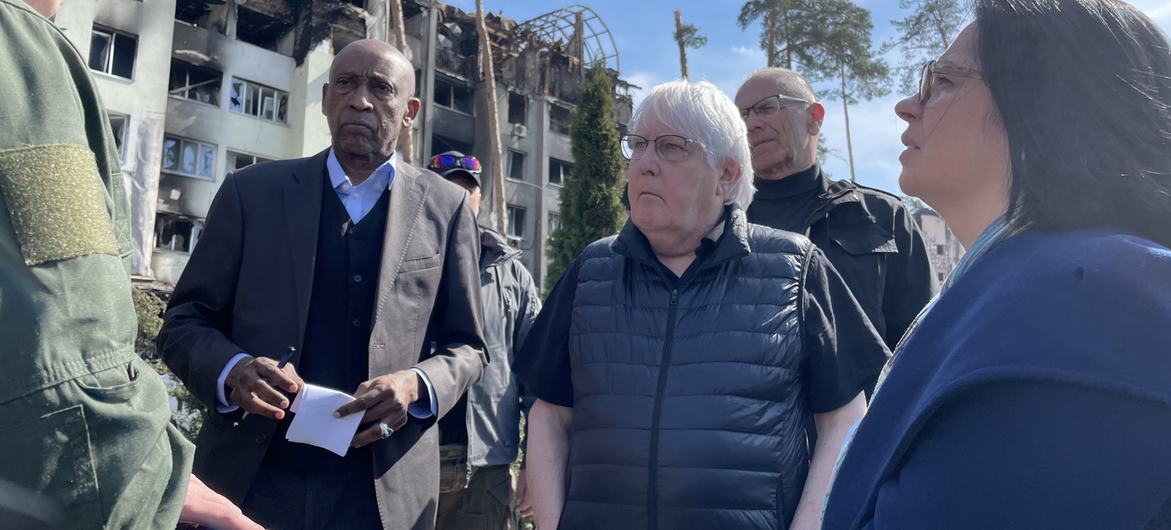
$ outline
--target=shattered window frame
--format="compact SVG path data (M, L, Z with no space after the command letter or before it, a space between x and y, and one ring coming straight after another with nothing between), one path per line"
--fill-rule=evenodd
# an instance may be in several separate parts
M525 234L525 217L527 209L522 206L509 203L506 204L507 212L507 237L511 240L515 242L523 241Z
M527 123L527 112L528 102L526 97L522 94L510 91L508 97L508 123L526 125Z
M549 116L549 130L556 133L566 135L570 135L570 118L572 110L562 105L550 103Z
M96 72L133 81L134 67L136 61L138 36L130 33L95 24L92 28L89 55L87 63L90 69ZM129 53L129 63L126 56L119 58L120 50L124 54ZM104 40L104 44L99 46L99 38Z
M193 251L205 226L205 219L161 211L156 214L154 250L188 253ZM176 237L184 238L177 246Z
M474 117L474 102L475 92L463 82L443 77L435 76L434 103L438 106ZM461 95L466 97L456 97Z
M508 149L509 157L508 174L507 179L522 182L524 181L524 164L526 153L519 151Z
M130 119L129 115L112 112L107 112L108 119L111 131L119 157L120 162L125 162L125 145Z
M161 166L164 173L201 180L216 181L216 169L217 145L169 134L164 136ZM194 160L187 157L188 152L193 156Z
M242 114L275 123L287 124L288 100L289 96L287 92L233 76L230 85L228 107L231 112Z
M230 174L241 170L252 165L263 162L268 162L274 160L249 153L233 150L229 148L227 151L227 161L225 174ZM248 162L243 164L239 162L243 160L248 160Z
M547 181L549 185L562 186L565 180L571 177L573 167L573 163L552 157L549 157L549 168Z
M281 48L282 41L286 38L292 25L281 20L281 17L249 6L238 4L236 22L236 40L277 53L282 53Z
M561 226L559 213L552 211L548 213L547 226L548 231L546 235L551 235L555 233L557 229Z
M212 68L200 66L178 59L173 58L171 64L171 71L169 83L169 95L175 97L215 106L219 106L221 87L224 73ZM206 78L192 84L192 74ZM181 74L184 78L180 80L176 79L177 74ZM184 83L176 88L177 81ZM205 94L205 98L198 97Z

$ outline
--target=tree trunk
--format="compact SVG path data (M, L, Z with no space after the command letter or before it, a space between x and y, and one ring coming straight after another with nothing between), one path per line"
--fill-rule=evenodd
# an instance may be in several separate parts
M779 66L777 60L777 19L778 15L775 10L770 10L766 16L767 36L767 66L772 67Z
M856 183L855 169L854 164L854 159L852 151L852 143L850 131L850 125L848 111L848 102L846 90L846 73L845 64L841 63L841 97L843 104L844 117L847 141L848 155L850 170L851 182Z
M476 24L479 41L485 88L489 138L489 166L491 170L491 181L493 200L493 207L496 217L496 230L505 235L507 226L502 161L502 152L496 93L494 68L490 41L485 23L482 0L476 0Z
M407 49L407 45L405 37L405 30L401 0L388 0L389 8L389 13L390 33L392 37L394 46L405 53L409 53ZM415 148L413 136L413 126L404 128L400 137L399 146L401 152L403 156L403 161L409 164L414 162L414 154Z
M682 32L683 28L681 18L681 12L677 8L674 12L675 25L676 29L675 36L679 51L681 71L681 76L684 80L688 78L688 72L686 50Z

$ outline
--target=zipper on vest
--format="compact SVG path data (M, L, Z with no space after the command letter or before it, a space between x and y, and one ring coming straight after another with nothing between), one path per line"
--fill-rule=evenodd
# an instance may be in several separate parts
M654 403L650 438L648 492L647 510L648 514L648 530L657 530L658 526L657 499L658 448L659 442L659 428L663 396L667 382L668 370L671 358L677 306L678 302L678 287L672 289L670 299L667 326Z

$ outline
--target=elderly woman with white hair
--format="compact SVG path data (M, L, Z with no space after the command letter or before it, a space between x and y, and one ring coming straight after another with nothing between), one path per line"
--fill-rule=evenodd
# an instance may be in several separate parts
M619 234L590 244L560 278L515 360L514 371L536 400L529 419L528 484L539 529L818 528L828 479L845 432L865 413L864 389L888 358L887 349L842 280L819 250L802 236L747 223L744 212L753 194L746 129L733 102L712 84L675 81L655 87L633 115L630 134L621 139L628 166L630 220Z

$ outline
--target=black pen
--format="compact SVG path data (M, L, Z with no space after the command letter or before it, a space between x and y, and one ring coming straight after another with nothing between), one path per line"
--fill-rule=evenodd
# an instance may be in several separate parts
M290 345L287 350L281 357L278 364L278 369L283 369L286 365L292 358L296 352L296 348Z
M277 368L280 370L284 368L292 358L296 352L296 348L292 346L289 346L285 353L282 354L279 360ZM246 411L245 411L241 417L241 419L245 419L252 414Z

